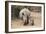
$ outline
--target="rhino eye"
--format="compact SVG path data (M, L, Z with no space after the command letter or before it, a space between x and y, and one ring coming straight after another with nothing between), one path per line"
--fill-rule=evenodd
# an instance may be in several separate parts
M21 14L24 15L24 13Z

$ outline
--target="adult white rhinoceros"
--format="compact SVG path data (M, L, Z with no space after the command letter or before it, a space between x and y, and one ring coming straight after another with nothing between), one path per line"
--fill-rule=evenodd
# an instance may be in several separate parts
M30 23L31 24L32 23L31 20L31 13L28 8L25 8L21 10L19 14L20 20L21 18L24 22L24 25L26 25Z

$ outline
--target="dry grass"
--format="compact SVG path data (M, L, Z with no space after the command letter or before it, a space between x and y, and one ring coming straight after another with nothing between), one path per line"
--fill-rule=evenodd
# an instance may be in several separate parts
M32 17L34 20L34 26L39 27L41 26L41 14L40 13L32 12L31 13ZM11 27L13 28L17 28L24 27L23 24L24 24L22 20L18 19L14 19L16 20L12 20L11 23ZM27 26L31 26L31 27L33 26L29 25Z

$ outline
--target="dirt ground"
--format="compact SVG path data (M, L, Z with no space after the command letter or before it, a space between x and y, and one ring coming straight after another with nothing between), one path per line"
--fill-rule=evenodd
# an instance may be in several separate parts
M36 12L31 12L31 15L34 20L34 26L39 27L41 26L41 14ZM11 27L13 28L17 28L24 27L24 25L22 24L24 24L22 20L18 19L15 19L11 21ZM31 26L32 27L31 25L27 25L27 26Z

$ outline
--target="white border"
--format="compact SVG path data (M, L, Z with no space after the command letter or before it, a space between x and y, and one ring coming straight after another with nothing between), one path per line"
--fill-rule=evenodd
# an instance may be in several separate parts
M44 6L41 4L32 4L20 3L9 3L9 8L8 6L9 12L9 23L8 21L9 25L9 32L17 31L21 31L32 30L42 30L44 25L43 21L44 23ZM42 14L42 18L41 21L42 19L42 23L41 26L43 27L39 27L31 28L32 27L25 28L13 29L11 29L11 5L17 5L28 6L41 6L42 8L41 12L42 12L41 16Z

